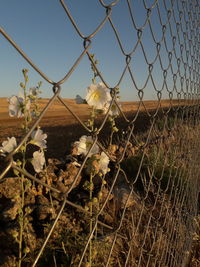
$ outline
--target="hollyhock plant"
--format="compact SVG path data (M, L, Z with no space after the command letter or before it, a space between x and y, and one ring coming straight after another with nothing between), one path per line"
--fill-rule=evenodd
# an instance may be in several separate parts
M110 102L106 104L104 108L104 114L107 113L108 110L110 108L110 110L109 110L108 114L112 117L117 117L119 114L119 109L117 105L115 104L117 103L113 103L111 107L111 108L110 107L110 106L111 102ZM118 104L119 106L121 105L119 104Z
M31 104L29 99L25 100L24 96L21 93L17 96L13 96L8 99L9 105L9 113L10 117L16 117L20 118L25 116L24 115L25 110L28 111L30 111L30 106Z
M0 152L4 153L2 154L6 153L9 153L13 151L17 146L16 138L14 137L9 138L8 136L7 140L2 142L2 147L0 147Z
M38 86L30 88L29 90L29 94L26 96L31 100L29 101L34 102L36 103L39 98L39 96L41 93L40 88L42 84L42 82L40 82L39 81Z
M47 148L46 143L47 143L46 138L47 138L47 134L44 134L42 130L38 128L35 132L34 130L31 135L32 139L30 143L35 145L43 149Z
M30 188L35 189L35 185L28 181L27 177L24 173L29 171L30 164L27 164L28 162L32 164L36 174L44 170L45 158L43 149L46 148L46 141L47 135L42 132L39 128L33 132L31 138L29 132L32 126L32 122L33 118L37 118L39 116L38 99L39 89L41 85L40 81L37 86L28 90L27 85L29 80L28 75L28 70L23 68L22 72L24 77L24 82L20 82L21 91L18 95L14 95L8 98L8 105L9 115L12 117L22 118L19 123L21 125L22 133L25 137L18 147L15 137L8 138L4 141L0 147L0 155L5 157L6 154L16 152L17 154L13 157L11 162L12 166L9 166L9 170L11 167L13 172L19 181L18 184L20 189L17 200L16 219L17 228L15 238L17 240L16 251L18 250L18 253L16 253L17 260L15 265L22 266L27 253L29 253L29 248L24 237L24 233L27 229L29 221L27 214L29 214L30 210L26 208L25 194ZM29 156L30 152L29 150L29 146L31 143L41 148L40 150L33 153L33 156L30 160Z
M93 142L92 136L88 136L84 135L78 140L80 141L75 142L74 145L77 150L77 155L86 155L93 144L94 140ZM98 145L95 144L89 154L89 158L90 157L94 154L97 154L99 152L99 148Z
M34 168L34 170L38 173L42 171L44 166L45 162L44 152L42 151L35 151L33 154L32 164Z
M108 164L109 166L109 161L110 161L108 156L103 152L101 152L99 163L100 168L99 168L102 173L105 174L109 171Z
M40 92L38 88L36 87L31 88L29 89L30 95L31 96L36 97Z
M101 82L97 84L91 84L87 89L88 91L85 99L88 104L96 109L98 109L103 110L106 104L111 101L112 97L111 99L110 91L109 89L105 87L105 85Z

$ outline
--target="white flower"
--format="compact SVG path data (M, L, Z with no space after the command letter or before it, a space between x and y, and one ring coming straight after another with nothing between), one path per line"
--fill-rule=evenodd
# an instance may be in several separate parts
M12 117L17 116L19 118L23 117L24 115L25 110L28 111L30 110L30 104L31 104L29 99L25 100L24 96L20 93L19 96L13 96L8 99L9 105L9 115Z
M37 173L41 172L45 163L44 151L43 153L43 151L39 152L41 151L37 151L33 153L33 155L32 164L34 168Z
M111 97L109 89L105 87L105 86L102 82L98 84L92 84L87 88L88 92L86 96L86 100L89 105L92 106L96 109L104 109L105 105L109 102L110 102L112 98Z
M119 114L119 109L115 102L114 101L111 107L111 109L110 106L111 102L110 102L106 104L104 108L104 114L107 113L107 112L110 107L110 110L109 110L108 114L113 117L117 117ZM118 104L120 108L120 106L122 105Z
M9 138L8 136L7 140L8 139L7 141L3 141L2 143L2 147L0 147L0 152L5 153L9 153L13 151L17 146L16 138L14 137Z
M102 152L100 156L99 164L100 168L100 170L104 173L102 174L106 174L109 170L108 166L109 162L110 161L108 156L103 152Z
M38 128L37 130L32 132L31 136L32 138L31 143L41 148L45 149L47 146L46 147L47 140L46 142L47 134L43 134L43 131L42 130Z
M76 104L87 104L86 100L81 97L80 95L76 95L75 102L76 100Z
M93 140L91 136L88 136L84 135L79 139L80 140L74 143L74 144L77 149L77 155L82 155L80 154L86 155L93 144L94 141ZM90 157L94 154L97 154L99 152L99 148L98 145L95 144L89 154L89 158Z

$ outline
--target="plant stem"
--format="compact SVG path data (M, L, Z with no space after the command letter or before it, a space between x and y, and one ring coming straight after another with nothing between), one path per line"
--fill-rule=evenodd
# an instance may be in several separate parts
M21 174L21 206L19 216L20 233L19 236L19 258L18 267L21 267L22 261L22 246L23 240L24 222L24 198L25 194L24 181L24 174ZM24 98L25 104L24 115L25 125L24 130L26 134L28 130L28 119L26 107L27 98L26 89L27 84L27 80L25 77L24 94ZM25 154L26 154L27 141L25 141L22 153L23 158L22 161L22 170L25 170L26 160Z
M93 224L92 221L93 205L92 201L93 185L93 176L94 175L90 174L90 189L89 193L90 203L90 234L92 231ZM91 267L92 264L92 239L90 240L89 249L89 261Z
M22 173L21 180L21 192L22 190L21 197L21 207L19 217L20 230L19 241L19 258L18 267L21 267L22 259L22 245L23 239L24 223L24 214L23 210L24 204L24 176Z

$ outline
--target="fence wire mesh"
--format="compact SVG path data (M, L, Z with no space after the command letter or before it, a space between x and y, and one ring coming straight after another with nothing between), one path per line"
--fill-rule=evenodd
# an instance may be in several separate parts
M46 214L55 214L38 222L30 221L22 234L23 240L22 249L31 248L21 254L22 266L44 266L48 264L55 266L186 266L189 261L194 230L194 220L198 212L198 197L200 189L199 175L200 141L200 122L199 87L200 67L199 2L194 0L183 1L177 0L155 0L150 6L146 0L141 0L142 7L147 15L143 25L136 25L134 2L130 0L122 1L132 22L132 30L138 38L130 51L126 51L124 43L112 18L112 13L121 0L110 2L99 0L100 8L104 10L105 16L96 28L87 36L82 33L68 7L67 1L59 1L72 25L83 44L83 50L61 80L54 81L41 71L1 27L0 32L24 59L52 86L53 96L18 145L4 160L4 169L1 168L1 184L6 186L11 170L19 173L37 187L42 188L43 195L52 203L53 212L49 211L49 206L38 202L33 206L41 209L45 207ZM72 178L71 183L63 187L59 186L57 174L60 165L49 161L45 178L17 165L14 156L26 142L55 101L59 102L74 118L87 135L92 136L92 144L86 156L79 162L75 172L71 173ZM111 92L112 102L103 119L92 129L74 112L61 96L62 84L67 83L70 76L85 57L90 63L100 80ZM122 73L114 86L110 86L90 53L93 43L93 39L109 22L125 63ZM96 145L110 158L110 171L102 178L98 177L91 183L94 187L92 193L98 203L91 202L87 193L82 190L83 182L89 178L85 171L89 160L89 154ZM115 88L119 88L126 74L131 78L130 90L138 91L138 110L126 113L117 101ZM122 115L115 122L123 134L117 134L111 145L104 142L101 135L106 129L110 110L114 102ZM140 87L133 70L137 65L135 59L138 49L142 52L148 71L144 84ZM145 90L148 86L151 81L156 98L156 108L150 110L144 100ZM4 248L2 252L2 266L11 260L8 266L13 266L19 260L16 248L9 252L9 256ZM146 48L148 44L144 37L145 28L149 31L152 45L156 48L156 56L151 60ZM158 18L162 35L159 40L152 20L153 15ZM162 75L162 85L158 88L154 69L158 65ZM138 132L138 120L144 127L143 132ZM18 217L14 219L16 229L19 233ZM73 160L65 162L65 168L69 167ZM36 216L33 209L29 215L30 218ZM9 236L11 242L18 246L16 241ZM63 181L68 178L65 171ZM167 100L167 106L163 98L163 94ZM89 210L85 208L88 203Z

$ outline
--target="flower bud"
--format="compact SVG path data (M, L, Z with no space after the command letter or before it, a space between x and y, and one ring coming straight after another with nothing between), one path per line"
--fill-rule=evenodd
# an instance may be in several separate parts
M98 200L95 196L93 199L93 203L98 203Z

